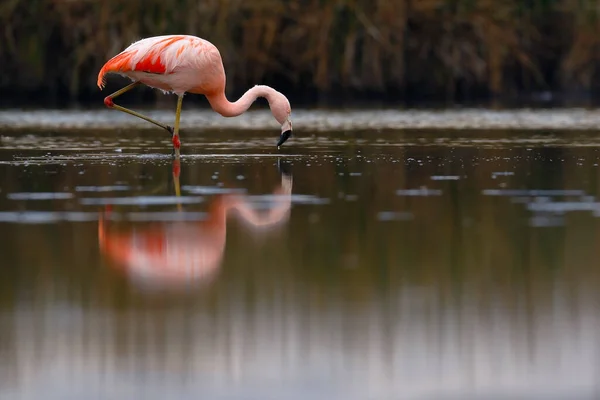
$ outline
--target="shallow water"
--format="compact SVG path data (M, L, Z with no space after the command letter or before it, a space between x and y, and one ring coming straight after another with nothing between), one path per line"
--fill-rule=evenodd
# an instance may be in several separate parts
M0 130L0 399L156 398L291 399L487 399L495 398L572 399L600 397L600 304L598 255L600 134L595 131L371 130L335 131L300 130L277 152L277 130L184 130L183 156L179 164L170 158L169 137L155 129L83 130L11 128Z
M472 108L432 110L400 109L396 108L360 110L354 109L301 109L293 108L292 115L295 129L307 132L330 132L339 131L403 129L512 129L529 130L549 129L596 130L600 124L600 110L579 108L555 109L518 109L496 110ZM0 128L83 129L156 129L153 125L129 115L104 108L89 110L0 110ZM224 118L207 107L189 105L183 107L181 123L182 128L255 130L275 129L279 126L268 110L263 107L255 106L249 111L235 118ZM174 108L145 109L143 113L165 124L172 124L174 116Z

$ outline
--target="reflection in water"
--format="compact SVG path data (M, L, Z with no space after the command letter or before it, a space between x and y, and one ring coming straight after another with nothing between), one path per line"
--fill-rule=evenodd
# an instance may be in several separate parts
M288 220L291 206L292 175L284 171L285 165L280 162L281 182L278 188L273 191L273 205L267 210L257 210L244 194L219 194L211 198L207 218L201 221L178 221L155 223L150 226L142 228L135 226L125 231L113 231L109 230L110 220L105 217L110 211L100 216L98 227L98 241L101 252L126 271L132 280L146 287L163 287L184 286L213 277L218 270L221 263L225 247L227 219L230 214L235 215L253 230L262 230L274 227ZM181 197L179 178L180 174L180 160L175 160L173 166L173 179L176 196ZM178 203L178 210L182 212L182 205Z
M473 145L474 135L462 133L458 145L452 133L431 134L425 141L369 131L334 143L305 135L315 148L282 155L294 166L294 185L277 171L271 145L248 132L221 136L200 135L193 140L235 144L240 150L181 159L185 164L180 187L171 188L171 159L152 156L164 147L139 141L139 149L125 148L120 159L104 154L89 156L77 150L44 150L35 164L27 152L4 150L5 162L0 165L0 299L0 400L49 399L312 399L342 400L600 399L600 259L599 232L600 156L597 140L575 147L572 134L557 137L552 146L538 145L521 131L519 146L511 134ZM102 214L100 234L114 246L147 256L150 273L98 246L98 207L111 204L114 209ZM80 133L69 138L74 143L108 145L113 138ZM139 280L148 285L203 289L162 291L159 295L136 289ZM107 261L131 274L134 284L106 265ZM280 224L278 229L263 236L256 232ZM214 147L197 145L203 152L214 152Z

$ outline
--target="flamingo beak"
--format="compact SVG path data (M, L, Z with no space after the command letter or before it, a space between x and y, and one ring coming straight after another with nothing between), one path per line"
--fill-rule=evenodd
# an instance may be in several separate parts
M278 149L285 141L287 141L292 134L292 130L287 130L280 135L280 138L277 144Z
M278 148L292 136L292 124L288 117L282 126L282 132L278 141L277 146Z

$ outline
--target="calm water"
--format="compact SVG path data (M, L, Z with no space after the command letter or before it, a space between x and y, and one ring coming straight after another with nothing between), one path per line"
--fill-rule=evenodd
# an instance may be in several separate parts
M277 130L183 132L183 157L179 165L170 158L169 139L159 130L52 130L2 128L0 139L0 399L166 399L591 399L600 397L600 200L600 132L519 130L507 131L456 130L418 131L299 131L277 152Z

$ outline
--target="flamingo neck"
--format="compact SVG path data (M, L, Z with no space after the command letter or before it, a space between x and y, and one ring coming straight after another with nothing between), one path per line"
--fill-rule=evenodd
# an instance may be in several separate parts
M232 103L225 96L224 92L219 92L213 95L206 96L213 110L225 117L234 117L240 115L246 111L258 97L266 98L269 103L270 108L277 93L273 88L263 85L256 85L247 91L236 101Z

